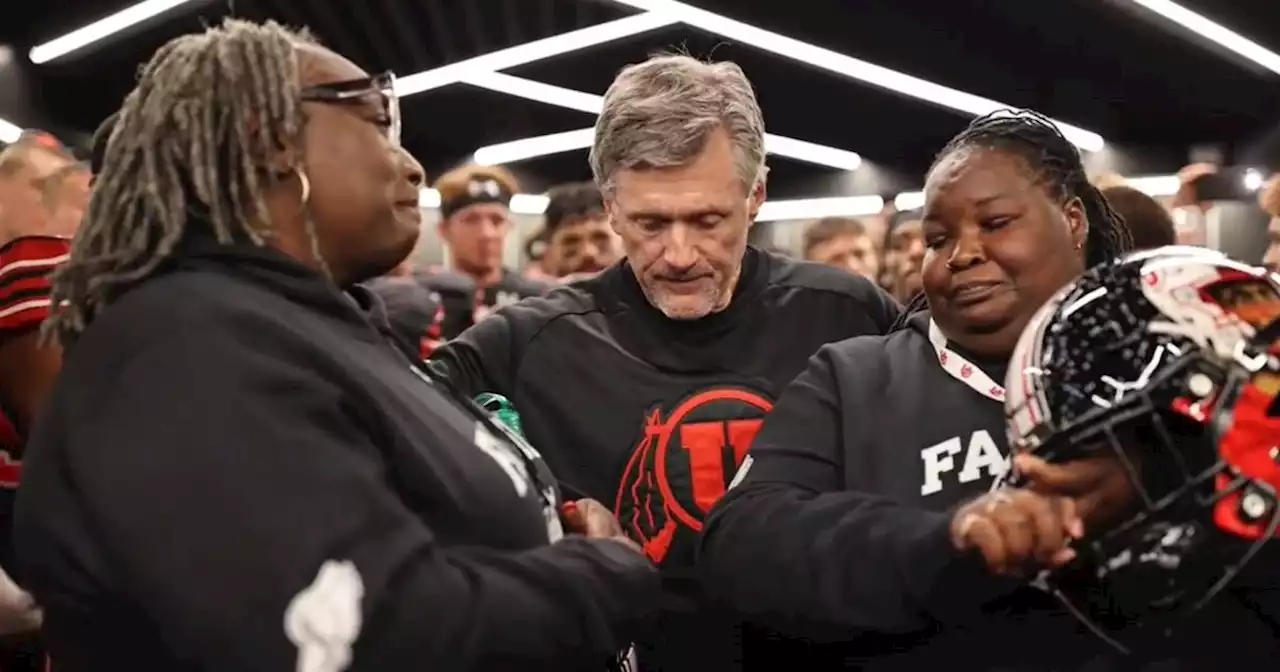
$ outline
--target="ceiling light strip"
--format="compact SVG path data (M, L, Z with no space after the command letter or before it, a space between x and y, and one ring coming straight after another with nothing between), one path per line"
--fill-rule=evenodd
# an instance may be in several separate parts
M612 0L616 3L663 16L702 30L784 57L921 100L973 115L983 115L1012 106L957 90L757 27L674 0ZM1106 143L1100 135L1067 123L1054 120L1064 136L1083 150L1099 152Z
M109 36L164 13L191 3L193 0L145 0L78 29L32 48L29 52L29 60L35 64L43 64L84 48Z
M598 114L603 107L603 97L596 95L505 74L492 72L472 75L462 81L467 84L510 95L587 113ZM852 171L857 169L862 161L861 156L854 152L772 134L765 134L766 151L772 154L841 170ZM570 151L584 147L553 145L557 152ZM521 154L525 150L520 150L522 159L534 156Z
M1180 186L1180 178L1176 175L1153 175L1123 178L1125 185L1154 198L1170 197L1176 194ZM920 191L901 192L894 198L893 203L896 210L901 211L908 211L922 208L925 202L925 194ZM1250 187L1259 182L1255 180L1245 186Z
M878 196L840 197L767 201L762 205L756 221L760 222L814 219L837 216L866 216L880 213L884 205L883 199ZM512 213L534 216L544 214L549 200L546 195L516 194L509 205ZM420 193L419 205L431 209L438 208L440 203L439 193L433 189L423 189Z
M0 119L0 142L10 144L18 141L23 133L22 128L4 119Z
M457 83L473 75L511 68L555 56L570 53L647 32L676 23L677 19L668 16L646 13L627 17L499 50L433 69L398 78L396 87L398 95L407 96Z
M1280 74L1280 55L1208 18L1190 10L1180 4L1166 0L1129 0L1134 4L1160 16L1246 59L1275 73Z

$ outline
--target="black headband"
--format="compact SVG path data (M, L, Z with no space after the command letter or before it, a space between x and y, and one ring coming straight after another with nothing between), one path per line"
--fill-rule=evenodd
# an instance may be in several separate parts
M470 181L464 193L450 200L442 200L440 207L442 217L446 219L464 208L477 204L494 203L509 206L513 194L502 185L498 180L491 178L478 178Z

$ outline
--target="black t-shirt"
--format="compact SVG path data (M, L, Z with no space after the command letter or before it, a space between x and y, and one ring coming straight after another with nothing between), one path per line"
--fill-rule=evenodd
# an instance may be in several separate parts
M270 250L229 250L210 243L184 250L174 271L147 281L112 304L68 351L61 377L30 445L15 530L22 576L45 612L45 635L60 672L109 669L200 670L294 669L310 658L336 660L333 669L376 671L434 666L449 670L543 669L602 670L653 609L658 575L647 560L613 542L567 538L556 543L559 496L541 458L507 441L502 431L414 363L415 353L393 347L379 303L365 292L338 293L319 275Z
M515 303L524 298L543 295L555 286L554 285L531 279L505 268L501 278L495 285L484 289L477 302L479 306L491 309L499 308Z
M521 415L530 440L546 457L567 491L599 499L614 509L625 529L663 566L668 608L659 635L642 643L641 666L667 671L737 669L740 637L713 617L702 603L693 568L696 535L707 512L721 495L778 394L821 345L862 334L884 333L899 312L896 304L870 282L836 269L786 259L749 248L730 307L706 318L685 322L671 320L647 302L625 261L592 278L501 310L437 351L433 359L458 386L472 393L491 391L510 397Z
M544 294L555 286L524 277L518 273L504 269L500 281L491 286L481 289L472 278L458 273L437 270L419 275L419 281L439 296L444 312L442 327L444 339L454 338L498 308L515 303L525 298Z
M412 278L437 297L443 312L441 323L441 337L447 340L456 337L474 322L477 288L475 282L468 276L436 269L414 274Z

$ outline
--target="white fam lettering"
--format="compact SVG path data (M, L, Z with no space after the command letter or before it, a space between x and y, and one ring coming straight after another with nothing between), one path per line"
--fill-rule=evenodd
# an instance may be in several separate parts
M1003 475L1007 468L1007 460L987 430L980 430L970 434L967 441L958 436L928 447L921 451L924 475L921 487L921 496L934 494L944 489L943 475L955 472L957 465L957 456L963 451L964 453L959 472L955 477L957 482L963 484L975 482L986 476L995 478Z

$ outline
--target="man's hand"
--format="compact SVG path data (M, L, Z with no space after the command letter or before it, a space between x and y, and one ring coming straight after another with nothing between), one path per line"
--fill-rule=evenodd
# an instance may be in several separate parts
M581 499L565 503L563 507L564 521L568 532L584 536L590 539L608 539L623 543L639 553L643 553L641 547L626 535L617 519L609 509L595 499Z
M1071 540L1083 535L1083 527L1071 499L1042 495L1025 489L1003 488L978 498L959 509L952 520L951 531L953 545L960 551L977 550L992 574L1004 576L1026 576L1040 569L1059 567L1071 561L1076 555L1068 546Z

